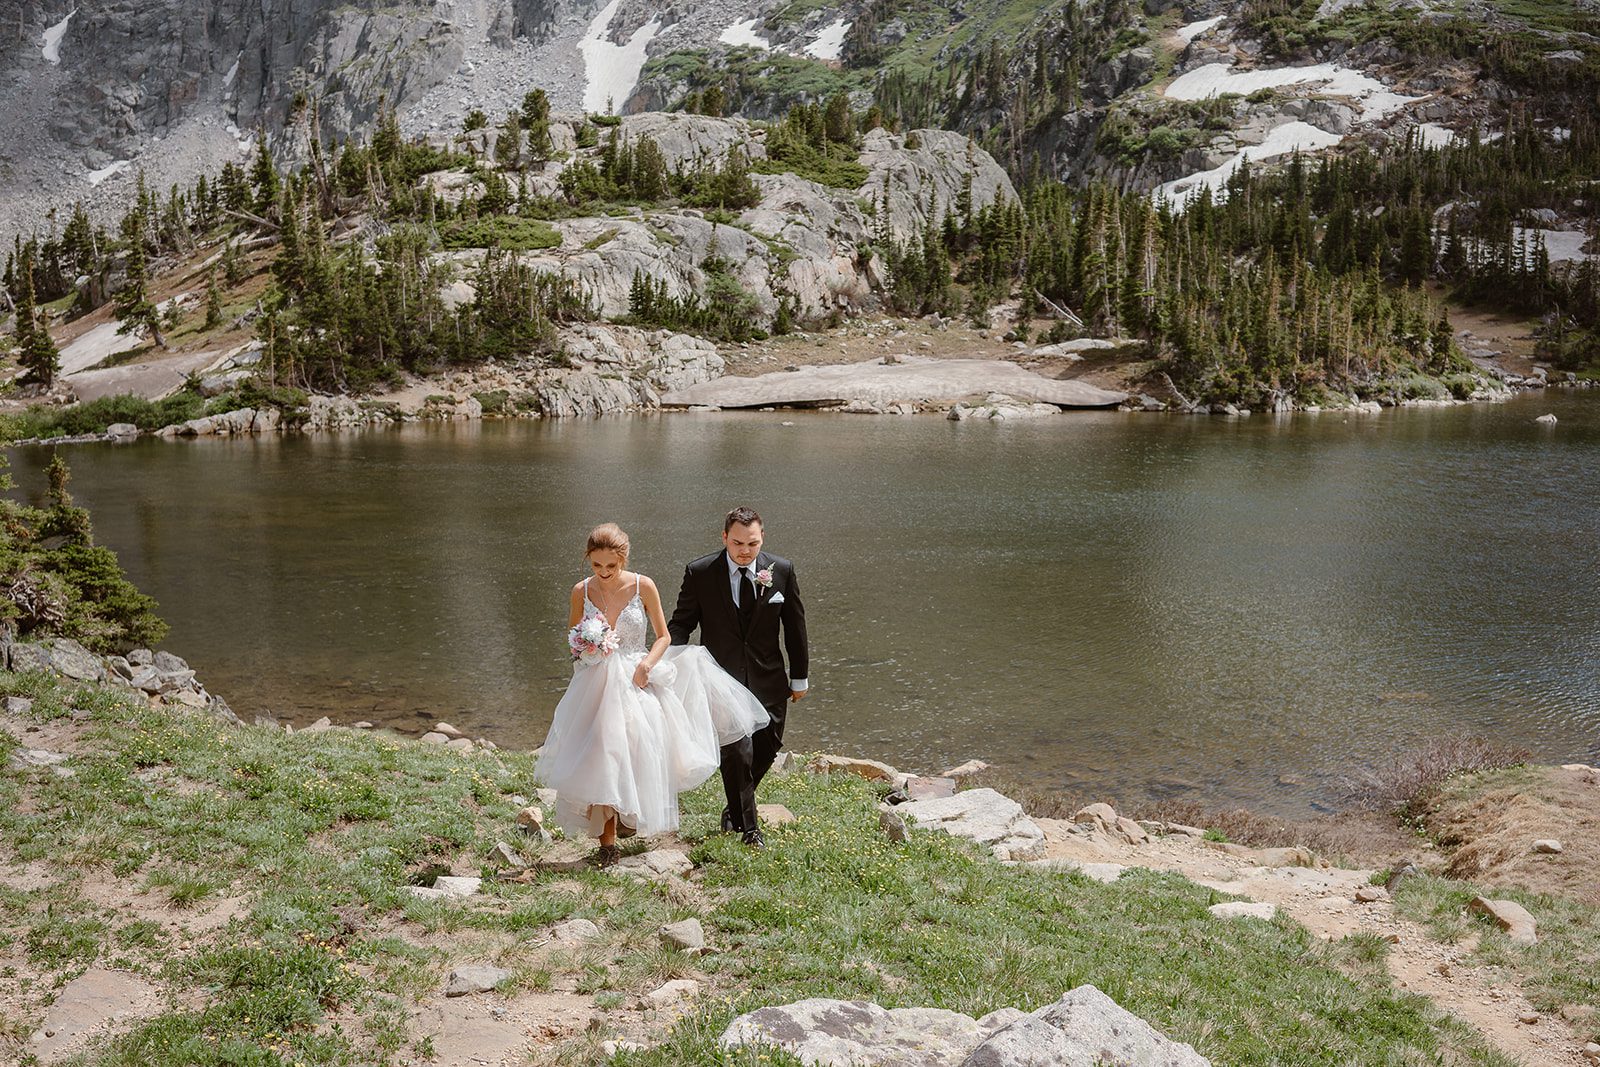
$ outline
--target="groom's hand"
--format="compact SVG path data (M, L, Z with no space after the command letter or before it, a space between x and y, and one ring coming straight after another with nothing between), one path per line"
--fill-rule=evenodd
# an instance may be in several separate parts
M791 702L798 702L806 696L807 690L791 690Z

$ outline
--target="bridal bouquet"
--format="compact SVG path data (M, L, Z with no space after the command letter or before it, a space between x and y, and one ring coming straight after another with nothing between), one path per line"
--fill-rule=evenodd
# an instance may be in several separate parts
M587 664L596 664L619 647L618 635L603 619L591 617L583 620L569 631L569 646L574 657Z

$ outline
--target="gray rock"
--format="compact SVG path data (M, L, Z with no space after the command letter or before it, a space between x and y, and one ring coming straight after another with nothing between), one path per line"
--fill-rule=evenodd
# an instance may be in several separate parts
M1214 917L1225 919L1252 918L1270 920L1275 917L1277 910L1276 905L1268 902L1239 902L1225 902L1212 905L1207 909Z
M310 725L300 728L298 734L315 734L325 732L334 728L329 717L323 716Z
M1552 839L1541 839L1533 842L1532 849L1535 853L1550 854L1560 854L1564 851L1562 843L1558 840Z
M448 743L449 739L445 735L432 731L422 734L420 740L424 743L443 746Z
M466 898L477 894L481 886L481 878L473 876L439 876L434 883L434 888L443 892L449 897Z
M551 936L558 942L566 944L576 944L593 942L599 940L601 935L598 926L591 920L579 918L564 921L551 927Z
M899 815L911 817L919 828L937 830L967 838L989 847L997 859L1023 860L1043 857L1045 841L1043 831L1030 819L1016 802L992 789L980 788L957 793L949 797L910 801L898 808Z
M73 680L96 682L106 680L106 669L99 657L90 652L77 642L67 638L50 638L34 643L18 643L11 646L10 654L11 670L38 670L54 673Z
M880 810L880 828L891 843L902 843L908 840L909 832L905 821L894 809L885 807Z
M153 655L152 665L159 671L165 674L177 673L191 670L189 664L181 658L169 652L159 651Z
M808 1064L848 1067L954 1067L989 1035L969 1016L936 1008L909 1008L887 1009L866 1001L842 1001L816 998L782 1006L760 1008L734 1019L720 1039L721 1046L732 1049L747 1045L777 1045Z
M33 705L33 698L17 696L6 696L3 702L3 709L5 714L11 716L19 716L28 714L31 710Z
M444 991L445 997L457 997L475 993L493 991L500 983L512 977L511 971L485 964L470 964L455 968L450 972Z
M523 869L529 865L527 859L513 847L504 841L498 841L491 851L490 859L505 867L515 869Z
M126 658L131 665L138 666L153 666L154 660L153 653L148 649L141 648L132 650L126 654Z
M1065 994L1061 1000L1014 1022L982 1043L961 1063L961 1067L1035 1067L1042 1064L1057 1064L1066 1067L1095 1067L1102 1064L1116 1064L1122 1067L1209 1067L1209 1061L1187 1044L1172 1041L1138 1017L1128 1012L1092 985L1083 985Z
M446 722L437 722L432 731L437 733L442 734L449 739L456 739L465 736L461 731L451 724Z
M678 979L669 981L643 997L643 1006L650 1009L659 1009L671 1006L685 1000L690 1000L698 996L701 988L698 981L691 979Z
M1535 422L1540 424L1555 425L1558 421L1557 417L1553 414L1547 413L1535 418Z
M114 423L106 428L106 436L113 440L130 440L137 437L140 431L136 425L127 423Z
M604 869L608 873L633 876L655 881L668 881L686 876L693 870L693 863L685 852L671 850L656 850L624 858L612 866Z
M705 947L705 937L703 928L699 920L693 917L665 925L660 930L660 938L666 946L693 951L697 951Z

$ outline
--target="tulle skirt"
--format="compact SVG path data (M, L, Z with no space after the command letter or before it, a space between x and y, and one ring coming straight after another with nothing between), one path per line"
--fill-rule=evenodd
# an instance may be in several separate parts
M725 672L702 646L674 646L652 670L650 684L641 691L631 680L643 654L617 652L592 665L575 661L571 683L557 707L553 723L536 765L536 778L557 791L556 823L570 833L598 837L611 813L644 836L678 828L678 794L698 786L720 767L720 748L765 727L771 718L754 695Z

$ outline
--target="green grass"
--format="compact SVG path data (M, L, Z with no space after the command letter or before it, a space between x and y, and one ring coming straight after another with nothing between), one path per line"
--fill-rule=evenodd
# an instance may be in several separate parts
M67 708L88 709L87 747L65 780L47 772L0 771L0 863L48 862L69 875L66 884L35 891L0 889L0 927L53 982L98 961L116 961L159 979L178 1008L127 1028L83 1062L115 1065L399 1063L425 1053L402 1021L408 1003L433 995L451 959L488 958L512 971L508 991L545 990L562 974L606 1016L665 979L694 974L708 993L653 1050L616 1057L624 1064L793 1064L780 1054L720 1052L714 1040L739 1011L816 996L942 1007L978 1016L1006 1004L1031 1010L1088 981L1170 1035L1227 1064L1503 1064L1419 999L1391 989L1371 940L1325 945L1291 922L1219 922L1205 908L1224 897L1175 876L1133 871L1116 885L998 865L965 842L931 833L894 846L878 831L874 788L857 778L795 775L770 780L761 799L787 804L800 821L772 829L767 850L755 853L715 830L722 801L715 780L685 798L683 836L702 872L695 897L593 871L547 875L530 884L486 882L481 898L454 904L414 900L398 889L443 866L477 867L498 839L516 842L514 794L533 795L532 757L516 752L457 754L376 732L293 735L152 710L110 691L0 673L0 691L35 695L34 718L58 719ZM195 912L224 897L245 902L244 914L178 952L159 928L91 905L74 886L91 875L167 889L141 898L143 908L180 898ZM694 958L658 945L660 924L699 913L716 953ZM539 931L568 916L599 921L601 943L539 952ZM550 1053L563 1063L596 1063L601 1029Z

